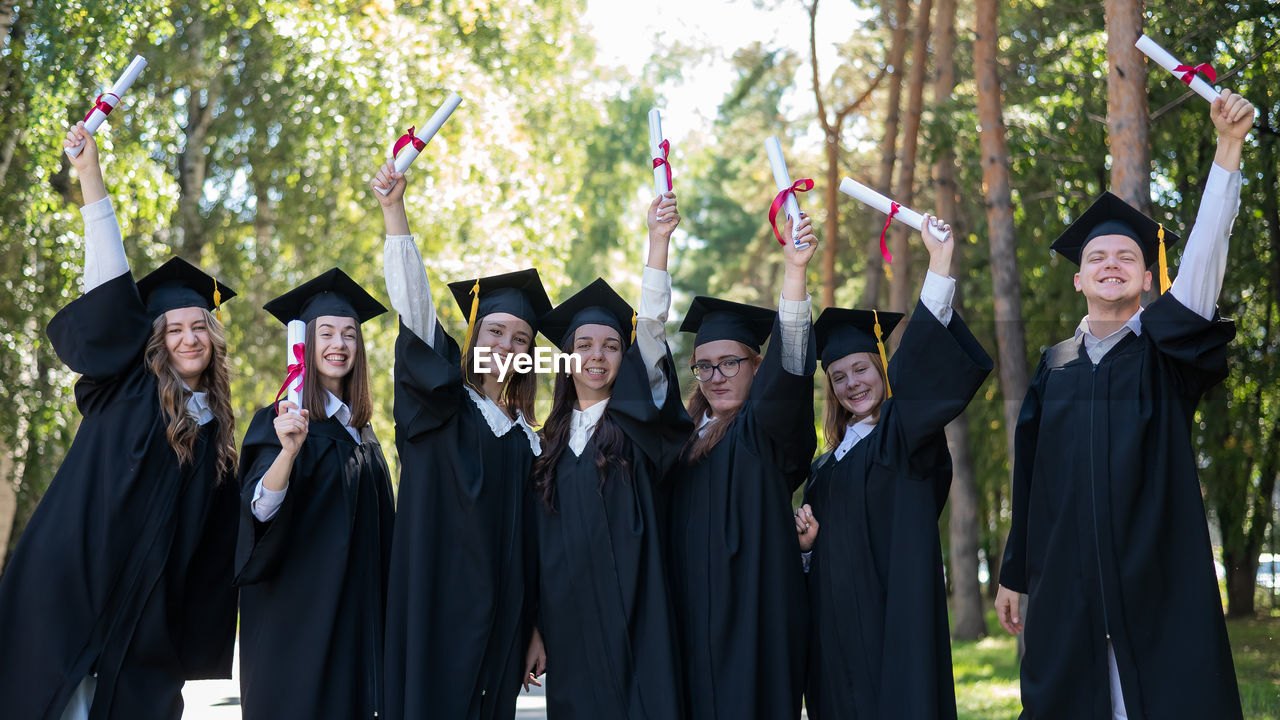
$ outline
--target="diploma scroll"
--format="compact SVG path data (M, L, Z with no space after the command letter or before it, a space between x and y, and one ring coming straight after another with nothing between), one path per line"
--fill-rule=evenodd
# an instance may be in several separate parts
M1211 103L1219 97L1219 92L1199 75L1203 73L1209 76L1210 81L1216 80L1216 75L1211 67L1206 64L1193 67L1183 64L1148 36L1143 34L1134 45L1152 60L1187 84L1192 90Z
M413 127L396 141L392 149L395 171L400 174L406 171L462 101L461 97L456 92L450 92L449 96L430 118L422 130L418 131ZM376 187L377 191L384 195L389 194L391 188Z
M658 197L671 190L671 168L668 159L670 145L664 138L661 123L661 113L656 107L649 111L648 117L649 123L649 138L653 168L654 186Z
M846 176L841 182L839 188L841 192L885 214L889 215L903 223L919 231L923 231L924 220L923 215L914 210L898 204L895 212L893 205L897 205L892 200L878 192ZM944 242L951 239L950 231L940 240Z
M305 332L306 324L300 320L292 320L288 323L287 332L286 361L288 374L286 380L287 400L295 405L294 413L299 415L302 404L302 389L305 376Z
M792 219L793 225L800 220L800 209L793 190L794 186L791 179L777 137L770 137L765 140L765 146L777 188L780 194L786 193L785 201L783 206L788 217ZM796 249L804 249L808 248L808 243L798 243Z
M135 57L117 80L110 90L98 96L93 106L84 118L85 131L93 135L147 65L146 60L140 55ZM76 157L82 152L84 143L66 148L66 153L72 157Z

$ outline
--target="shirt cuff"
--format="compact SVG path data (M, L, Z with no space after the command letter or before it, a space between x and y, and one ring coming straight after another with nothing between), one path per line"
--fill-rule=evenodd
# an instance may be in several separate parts
M781 363L784 370L793 375L804 375L804 361L807 349L808 336L811 326L811 295L806 294L806 299L797 301L779 297L779 322L782 334Z
M387 291L393 307L401 317L401 322L431 347L434 340L437 318L430 292L430 286L419 250L413 235L386 235L384 246L384 279Z
M921 291L920 300L940 322L944 327L948 325L952 315L952 306L956 285L955 278L943 277L928 270Z
M642 277L641 299L637 314L639 318L656 320L665 323L667 319L670 304L672 288L672 280L670 274L666 271L644 266Z
M105 219L114 215L114 209L109 196L85 205L80 208L83 219L88 222Z
M646 266L643 271L641 297L636 326L636 341L644 363L654 405L659 409L663 406L668 392L666 376L661 367L667 353L665 326L671 299L671 277L668 272Z
M256 485L251 505L252 513L259 522L268 522L276 515L288 490L288 486L279 491L273 491L265 488L261 479Z

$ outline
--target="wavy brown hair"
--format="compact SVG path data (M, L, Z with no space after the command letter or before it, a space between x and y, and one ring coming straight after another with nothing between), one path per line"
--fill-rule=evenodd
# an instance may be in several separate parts
M863 418L854 418L853 413L846 409L835 394L830 374L826 374L825 389L826 407L824 425L824 432L828 450L834 450L842 440L847 426ZM884 386L887 395L888 384L886 371L878 353L869 353L871 363L878 373ZM886 397L882 397L881 401L875 407L869 415L878 422L880 410Z
M521 373L516 372L513 365L509 371L512 375L504 382L499 404L508 414L514 415L515 411L519 411L530 426L537 426L534 416L534 408L537 392L537 379L532 371ZM484 318L478 318L472 337L463 354L463 368L464 382L478 393L483 395L483 377L473 370L473 356L479 335L479 330ZM536 338L531 340L528 352L532 355L536 348Z
M554 387L552 407L543 430L544 447L540 456L535 459L532 475L534 489L538 491L547 510L556 512L556 469L559 461L568 446L571 434L573 410L578 406L578 395L571 374L564 372L557 374ZM624 474L630 472L630 464L625 452L625 437L621 428L605 413L595 427L596 452L595 463L599 473L599 488L603 488L609 467L614 467ZM574 341L573 337L561 348L564 353L572 353Z
M702 418L710 409L710 404L701 391L701 383L696 380L686 408L695 426L693 433L682 451L687 462L693 463L705 459L724 436L741 408L740 406L730 413L717 416L715 421L709 425L704 433L699 434L698 426ZM762 354L740 343L742 349L741 353L752 366L753 372L758 369L762 361Z
M351 411L351 427L359 430L368 425L372 417L372 401L364 339L359 322L354 322L356 341L352 369L342 380L342 399ZM320 381L318 372L305 372L301 397L310 419L323 421L330 419L325 410L327 405L324 388ZM314 355L316 347L317 318L306 323L304 356L307 367L315 367Z
M161 408L167 424L166 437L182 466L193 462L193 450L199 431L199 423L188 414L186 405L192 391L185 387L182 379L170 363L166 342L167 318L162 312L153 322L153 327L144 352L144 361L147 367L158 379L157 387ZM206 400L217 424L214 442L217 452L217 483L234 472L237 460L234 436L235 422L230 400L229 377L226 360L227 348L224 328L207 309L200 308L211 345L210 362L201 375L200 384L206 394Z

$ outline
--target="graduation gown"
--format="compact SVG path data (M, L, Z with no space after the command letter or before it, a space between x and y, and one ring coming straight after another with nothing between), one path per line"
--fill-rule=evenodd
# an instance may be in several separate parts
M546 647L548 717L554 720L609 718L619 720L678 720L683 717L675 628L660 540L657 489L693 427L682 405L670 355L666 360L667 396L661 409L655 407L640 349L634 344L625 355L604 415L619 426L626 438L625 454L630 467L611 466L603 479L596 465L596 433L577 457L567 447L557 463L555 512L548 511L537 490L528 499L537 545L538 625Z
M1089 720L1111 718L1107 649L1108 634L1114 649L1126 708L1131 720L1178 717L1240 719L1242 712L1219 595L1191 435L1193 412L1203 393L1227 375L1226 345L1235 335L1231 320L1204 319L1166 293L1141 313L1142 335L1127 335L1094 366L1080 338L1062 342L1044 352L1023 404L1016 431L1012 524L999 581L1008 589L1030 594L1025 623L1026 654L1021 666L1023 718Z
M882 404L880 419L874 429L838 461L830 452L817 460L804 496L821 524L808 573L810 624L806 708L811 720L928 720L957 717L938 521L951 484L951 464L943 428L962 411L992 369L992 361L956 313L945 328L929 310L919 303L888 368L893 395Z
M775 321L773 336L748 397L722 439L707 457L694 464L683 456L669 476L671 494L668 561L685 674L687 717L703 720L780 720L799 717L806 657L807 612L804 581L791 501L792 494L805 481L815 447L812 376L815 368L814 338L810 331L803 375L792 375L781 367L780 325Z
M394 520L394 502L388 469L372 427L362 428L358 444L338 419L314 420L294 462L286 495L275 516L263 523L252 516L251 505L256 486L282 450L273 423L277 413L272 405L256 412L243 442L240 475L240 528L236 552L237 584L241 586L240 673L243 712L246 720L289 717L341 720L372 718L380 711L384 603Z
M83 417L70 449L25 530L0 581L0 707L8 718L57 720L80 681L93 670L98 677L90 718L178 719L182 712L181 688L185 680L230 676L235 623L235 591L231 584L236 520L234 478L216 474L216 419L200 427L191 462L181 466L165 435L167 424L159 402L156 377L144 366L143 353L153 324L129 272L84 294L59 312L47 328L55 350L70 369L83 375L75 386L76 403Z
M436 717L463 720L513 719L531 626L525 615L524 503L533 454L528 437L517 424L497 438L462 383L460 348L437 323L434 349L401 323L396 349L394 414L401 472L387 609L385 707L390 720Z

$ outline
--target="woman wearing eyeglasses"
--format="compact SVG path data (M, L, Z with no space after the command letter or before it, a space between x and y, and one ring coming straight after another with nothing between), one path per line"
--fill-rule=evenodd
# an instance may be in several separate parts
M816 364L804 272L819 243L805 217L795 226L795 240L809 246L797 250L789 223L784 235L785 272L778 312L713 298L696 297L680 330L696 334L691 368L696 382L688 407L695 429L670 477L669 570L684 667L686 716L774 720L799 717L805 660L805 590L790 496L805 480L816 443L813 427L812 378ZM774 339L762 356L759 348L772 333Z

